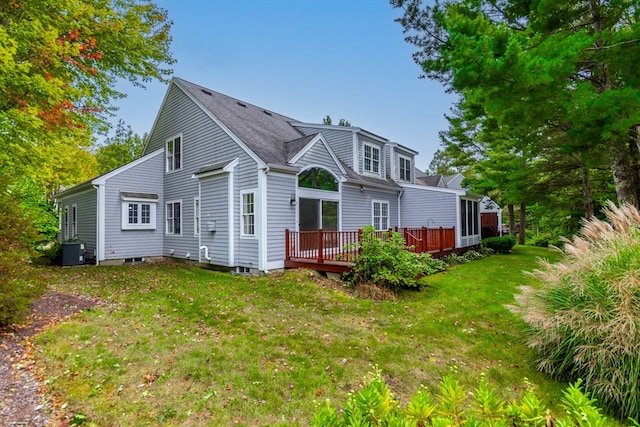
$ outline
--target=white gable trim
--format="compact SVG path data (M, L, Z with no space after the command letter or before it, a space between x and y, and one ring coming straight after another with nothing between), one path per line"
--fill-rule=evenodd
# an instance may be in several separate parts
M90 182L94 185L102 185L106 184L106 181L122 173L163 153L165 148L160 149L156 151L139 158L106 174L96 178Z
M343 176L344 175L348 174L341 164L337 157L324 138L321 133L313 138L309 143L292 158L289 163L294 164L299 161L302 157L318 143L321 143L327 151L335 164L339 169ZM325 169L327 167L322 167Z
M416 184L399 183L402 187L421 190L422 191L430 191L447 193L454 194L461 196L467 195L467 191L463 190L441 187L428 186Z
M258 164L258 168L263 168L267 166L265 162L254 152L242 142L242 140L235 135L231 130L210 111L183 86L175 79L170 82L177 87L191 100L212 120L242 149Z

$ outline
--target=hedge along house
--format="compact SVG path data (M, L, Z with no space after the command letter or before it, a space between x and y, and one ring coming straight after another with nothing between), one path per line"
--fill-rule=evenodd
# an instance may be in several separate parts
M371 223L379 230L404 226L459 226L460 200L468 194L463 190L443 192L420 184L415 167L415 151L360 128L304 123L174 77L168 88L141 158L112 172L60 193L56 200L61 210L61 240L76 238L86 243L89 258L93 253L97 264L142 260L152 257L170 257L193 260L241 272L265 272L285 267L285 230L356 230ZM456 198L456 203L442 206L443 194ZM460 237L460 245L469 243Z

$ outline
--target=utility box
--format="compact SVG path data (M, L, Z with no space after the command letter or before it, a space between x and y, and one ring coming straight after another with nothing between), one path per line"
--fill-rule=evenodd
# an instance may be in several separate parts
M68 266L79 265L84 264L85 256L85 252L86 252L84 243L76 242L68 242L62 244L62 249L61 254L62 262L61 262L63 266Z

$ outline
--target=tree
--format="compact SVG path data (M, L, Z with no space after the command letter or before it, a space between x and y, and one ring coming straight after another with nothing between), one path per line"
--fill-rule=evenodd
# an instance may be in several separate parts
M117 0L110 2L95 0L32 0L23 2L0 0L0 165L9 169L14 176L25 174L37 176L43 165L50 163L50 146L71 154L91 146L91 133L105 127L105 120L112 108L110 101L125 96L114 88L117 80L127 80L139 86L153 79L164 80L172 71L164 66L174 62L169 52L171 23L166 12L150 2L135 0Z
M449 1L431 6L422 5L420 0L390 0L393 6L403 8L404 14L399 20L407 34L407 40L418 48L413 57L421 66L426 76L442 82L451 91L459 93L483 108L483 113L501 127L516 123L526 125L532 135L545 136L550 128L563 133L566 138L557 138L558 150L570 153L605 153L619 202L639 205L638 147L636 126L640 121L640 78L635 71L635 65L640 59L640 24L636 18L638 10L636 2L606 2L602 0L586 0L573 2L508 0L469 0ZM547 142L543 137L527 142L543 148Z
M128 163L140 157L142 153L147 136L146 134L142 137L136 134L132 129L130 125L125 125L124 120L119 120L115 130L115 135L106 139L102 145L98 146L95 150L95 155L98 165L99 173L102 174L108 172Z
M340 118L338 125L339 126L351 127L351 123L348 120ZM323 120L323 124L326 125L332 125L332 120L329 114Z

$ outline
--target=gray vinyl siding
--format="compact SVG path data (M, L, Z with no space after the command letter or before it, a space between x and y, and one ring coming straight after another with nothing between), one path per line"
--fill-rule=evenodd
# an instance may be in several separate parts
M294 164L302 169L306 166L310 165L317 166L321 166L326 169L331 171L336 177L341 177L342 172L326 148L322 143L316 143Z
M196 104L180 89L172 85L157 119L146 151L150 152L165 146L167 140L181 134L182 138L182 160L181 169L167 173L163 164L165 201L182 200L182 235L164 235L164 255L184 258L186 253L190 253L193 259L197 259L199 238L194 236L193 211L194 207L193 199L198 196L198 180L192 177L197 170L206 165L240 158L233 175L234 183L234 200L235 260L237 265L257 267L258 261L258 240L240 238L240 190L257 188L257 163L246 152ZM202 197L201 204L209 203Z
M60 208L63 209L67 207L71 208L73 204L77 205L77 240L85 244L86 254L87 258L93 258L96 253L96 226L97 192L93 187L87 190L67 197L59 201ZM62 229L59 238L60 242L64 241L64 234Z
M321 132L323 136L337 157L351 168L355 170L353 155L353 131L348 129L323 129L307 127L296 127L306 135L314 134L320 132Z
M267 224L268 229L267 234L268 241L267 256L267 262L284 261L285 255L285 229L296 230L296 207L290 204L291 194L296 192L297 177L294 175L290 176L286 176L279 174L268 174L267 189L268 189L267 200L267 213L268 211Z
M228 184L230 177L229 173L201 180L201 225L200 236L202 245L208 247L208 254L211 259L209 263L217 265L230 266L229 261L229 241L228 234L229 230L228 209ZM216 221L216 231L209 231L207 225L207 221ZM204 257L204 252L201 254L203 262L207 262ZM194 259L198 259L194 255Z
M457 194L431 190L427 188L410 188L406 187L401 198L401 213L402 217L401 224L404 227L457 227L457 220L456 216L458 199Z
M373 221L372 214L372 203L374 200L379 201L385 201L389 203L389 226L394 227L398 226L398 200L396 192L385 192L367 188L362 193L358 187L342 185L342 205L341 209L342 215L342 230L347 231L356 230L367 225L371 225Z
M258 188L258 173L263 173L256 169L257 164L242 152L241 160L235 170L234 177L234 210L235 248L235 265L253 268L259 268L259 237L261 218L263 208L260 204L261 197ZM241 223L242 207L242 202L241 191L246 191L249 190L255 190L255 237L242 237Z
M140 257L162 256L165 212L161 183L163 176L164 154L159 154L108 179L105 184L105 204L104 208L105 228L105 251L104 256L106 260ZM156 228L152 230L122 230L122 207L121 192L158 194L158 199L156 206Z

